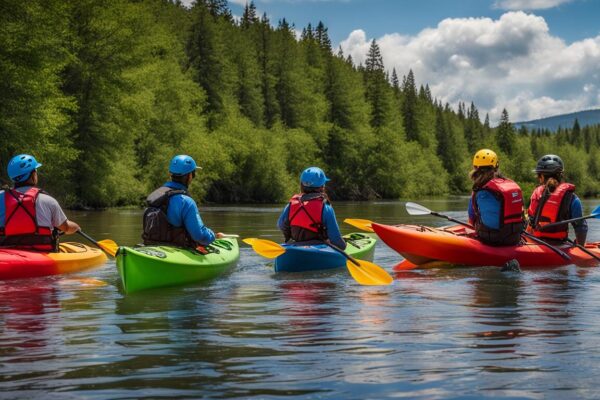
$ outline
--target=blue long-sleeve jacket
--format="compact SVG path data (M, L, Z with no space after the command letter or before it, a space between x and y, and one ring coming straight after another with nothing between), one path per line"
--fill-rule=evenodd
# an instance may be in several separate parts
M322 219L323 225L325 226L328 237L332 244L342 249L346 249L346 243L343 239L338 225L333 207L329 204L325 204L323 208ZM284 209L279 218L277 224L279 229L283 232L289 232L290 228L289 219L289 203Z
M167 210L167 218L169 223L177 227L184 227L190 235L193 240L205 246L213 242L216 238L214 232L203 224L196 202L190 196L179 194L171 197L169 202L169 206ZM175 182L170 181L162 185L177 190L188 190L185 185Z

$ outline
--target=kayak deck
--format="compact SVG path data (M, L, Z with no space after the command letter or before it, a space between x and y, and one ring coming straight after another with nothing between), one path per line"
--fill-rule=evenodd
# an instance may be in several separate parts
M283 244L286 250L286 252L276 258L274 268L276 272L300 272L316 270L325 270L343 267L346 265L346 259L342 254L323 243L315 244ZM344 236L347 245L345 252L352 257L365 260L373 260L376 239L368 235L361 233L352 233Z
M126 293L130 293L142 290L170 286L180 285L208 280L221 274L237 263L239 256L239 248L236 239L218 239L206 248L209 254L202 254L196 250L167 246L120 247L115 257L123 288Z
M0 280L17 279L72 273L81 271L95 267L104 264L107 260L107 256L101 250L76 242L59 243L59 252L55 253L41 252L5 248L0 250Z

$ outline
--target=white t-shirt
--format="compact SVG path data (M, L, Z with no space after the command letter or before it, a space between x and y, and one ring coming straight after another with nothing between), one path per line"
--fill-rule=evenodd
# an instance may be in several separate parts
M67 218L59 204L53 197L43 193L39 193L36 203L36 217L38 226L52 228L56 228L66 222ZM22 193L26 192L31 186L24 186L16 189L18 191ZM0 191L0 198L7 194L4 191Z

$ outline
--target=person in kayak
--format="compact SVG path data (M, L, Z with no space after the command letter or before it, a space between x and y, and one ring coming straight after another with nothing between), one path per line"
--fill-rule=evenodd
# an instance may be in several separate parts
M523 211L524 203L521 189L517 183L504 177L499 171L499 163L497 155L494 151L487 149L482 149L475 154L473 160L473 168L469 176L473 182L473 190L468 208L469 222L475 228L477 239L486 244L497 246L507 246L519 244L521 238L521 234L525 226Z
M224 236L220 233L216 234L203 224L196 202L188 195L188 188L196 174L196 170L200 169L193 158L187 155L177 155L170 161L169 170L171 179L149 195L146 200L147 206L143 218L143 230L142 237L144 245L170 245L180 247L194 248L206 246L212 243L215 239Z
M7 173L15 186L0 191L0 247L6 247L53 252L58 250L58 242L59 230L69 235L81 230L78 224L68 219L56 199L37 187L38 181L38 174L37 169L42 166L32 155L20 154L10 160L7 167Z
M309 167L302 172L300 179L301 193L293 195L278 219L278 227L284 235L286 242L293 240L297 242L327 241L342 249L346 249L346 243L341 235L334 211L325 192L325 184L329 180L322 169L315 167Z
M545 230L540 230L544 225L582 216L582 203L576 194L574 185L563 181L564 167L562 159L558 155L548 154L540 158L533 172L537 174L539 185L532 194L528 211L529 222L528 231L536 237L561 241L568 239L568 224L559 225ZM588 228L587 223L584 219L572 223L576 237L576 242L581 245L585 245Z

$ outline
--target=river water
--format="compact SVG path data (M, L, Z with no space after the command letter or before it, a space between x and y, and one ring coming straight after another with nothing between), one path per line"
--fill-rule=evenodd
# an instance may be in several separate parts
M351 399L411 398L420 399L451 398L600 398L600 269L572 267L503 272L494 267L419 270L395 274L396 281L389 287L358 286L345 270L299 274L274 274L271 264L243 244L240 262L229 274L207 283L124 295L120 289L114 260L100 268L71 276L0 282L0 399L22 399L251 398L267 399L287 397ZM281 240L275 225L281 206L202 206L202 216L207 224L222 232ZM142 210L112 210L101 212L68 212L95 239L111 238L121 244L134 245L139 239ZM419 223L442 226L446 220L408 216L402 202L335 203L339 223L345 218L366 218L385 223ZM466 198L420 201L435 211L449 211L454 218L465 219ZM390 271L402 259L384 244L378 242L374 262ZM591 220L589 239L600 240L600 221ZM78 278L94 278L107 282L106 286L93 286ZM585 201L585 213L597 204ZM341 223L344 233L356 230Z

